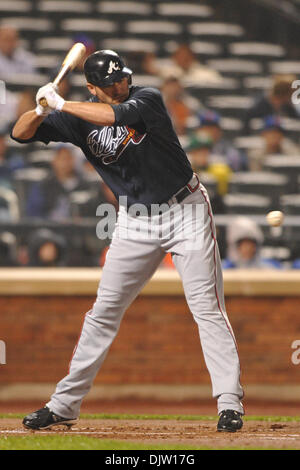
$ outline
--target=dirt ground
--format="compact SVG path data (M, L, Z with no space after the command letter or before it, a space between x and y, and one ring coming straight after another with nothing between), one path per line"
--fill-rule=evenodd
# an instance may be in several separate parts
M300 449L300 422L262 421L245 421L243 429L235 434L216 432L217 419L204 421L148 420L135 420L95 419L91 420L81 419L69 430L63 426L60 430L39 431L35 434L50 434L59 432L68 435L83 435L98 438L125 440L147 443L177 443L198 446L207 446L215 449L225 447L245 447L283 449L289 448ZM196 402L170 403L135 401L113 401L115 402L97 403L89 402L83 405L82 413L174 414L179 415L195 414L200 415L216 415L214 403L208 402L194 403ZM247 415L300 416L300 403L271 403L249 402L246 407ZM22 427L21 419L11 418L0 420L0 436L17 435L31 435L34 431L27 431ZM44 404L38 403L19 403L0 403L0 413L27 413L40 408Z
M140 420L91 420L81 419L69 430L63 426L61 430L35 431L26 431L18 418L0 420L0 436L16 435L21 436L34 434L39 435L62 433L66 435L81 435L104 439L130 440L135 442L152 443L184 444L196 446L207 446L214 449L225 447L264 448L285 449L289 448L300 449L300 424L295 422L283 423L277 422L263 422L257 421L245 422L243 429L236 433L216 433L216 421L188 421Z

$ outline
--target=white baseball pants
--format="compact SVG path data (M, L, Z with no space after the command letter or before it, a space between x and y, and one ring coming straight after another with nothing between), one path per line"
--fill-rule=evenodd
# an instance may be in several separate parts
M91 311L86 314L80 338L73 355L68 375L57 384L56 390L47 406L55 413L66 418L78 418L82 401L90 389L95 378L118 331L124 313L156 270L167 252L171 252L175 266L182 280L185 296L189 307L198 326L205 362L211 378L213 395L218 401L218 413L225 409L231 409L244 413L240 401L243 396L243 390L240 384L240 367L235 338L225 308L221 266L210 202L205 188L200 184L199 188L179 204L175 204L163 214L150 217L130 215L124 208L120 206L117 223L104 266L96 300Z

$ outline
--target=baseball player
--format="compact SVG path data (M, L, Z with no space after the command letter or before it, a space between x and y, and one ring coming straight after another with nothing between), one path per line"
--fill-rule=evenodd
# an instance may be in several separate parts
M47 144L51 141L69 142L79 147L120 201L117 223L106 258L96 300L91 310L86 314L80 338L73 354L68 375L57 384L55 392L45 407L25 417L23 423L26 428L43 429L63 424L71 426L79 415L81 403L91 386L117 333L124 313L156 270L166 253L170 253L182 280L186 299L198 328L205 361L212 381L212 392L217 401L219 419L217 427L219 431L235 432L243 426L241 417L244 413L242 404L243 390L240 384L240 367L235 338L225 310L222 274L211 206L206 190L195 175L175 133L160 93L156 88L131 86L132 72L115 51L101 50L89 56L84 65L87 86L92 96L89 102L66 102L58 93L53 84L49 83L37 91L37 108L20 116L13 129L12 138L21 143L40 141ZM46 98L48 106L44 109L39 103L41 98Z

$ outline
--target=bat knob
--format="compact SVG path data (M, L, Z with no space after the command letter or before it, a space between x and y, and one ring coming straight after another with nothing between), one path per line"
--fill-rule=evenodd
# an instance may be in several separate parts
M48 105L46 98L42 98L39 100L39 104L43 107L46 108Z

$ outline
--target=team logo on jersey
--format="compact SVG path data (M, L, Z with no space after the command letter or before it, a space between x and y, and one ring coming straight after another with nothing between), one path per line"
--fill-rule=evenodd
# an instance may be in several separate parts
M108 71L107 73L110 75L113 71L117 71L122 69L120 67L116 62L110 61Z
M126 126L119 127L105 126L100 131L96 129L89 134L87 138L87 144L91 152L95 157L99 157L105 165L107 165L117 161L129 144L138 145L144 138L147 134L139 134L137 131Z

